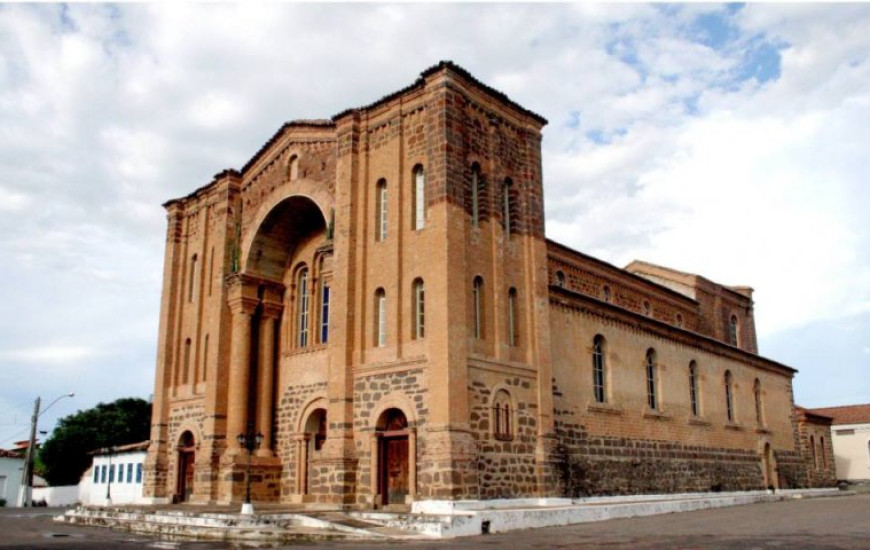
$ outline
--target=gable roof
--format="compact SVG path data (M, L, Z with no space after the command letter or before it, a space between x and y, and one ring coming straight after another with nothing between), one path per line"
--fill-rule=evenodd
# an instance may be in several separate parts
M834 419L833 424L836 425L870 423L870 403L864 404L835 407L809 409L809 412L830 417Z

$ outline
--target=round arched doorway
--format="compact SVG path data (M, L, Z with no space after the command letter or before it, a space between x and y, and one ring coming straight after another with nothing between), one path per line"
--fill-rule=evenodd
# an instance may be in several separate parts
M378 481L377 486L381 501L384 506L405 504L408 496L412 492L411 457L410 432L407 419L404 413L398 408L391 408L384 411L379 417L376 428L378 437Z
M310 483L314 463L319 459L327 434L327 409L319 408L313 411L306 422L305 429L305 450L303 458L304 462L302 466L305 472L303 479L302 494L310 494Z
M193 493L195 474L195 440L193 435L190 431L186 431L180 436L178 447L178 460L176 500L179 502L189 502L190 498Z

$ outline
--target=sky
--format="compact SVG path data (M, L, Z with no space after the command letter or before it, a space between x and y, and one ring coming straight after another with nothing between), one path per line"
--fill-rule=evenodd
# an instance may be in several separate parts
M753 286L760 354L799 369L794 385L796 402L809 407L870 403L870 122L870 5L785 4L190 4L0 4L0 428L0 448L26 437L34 399L40 395L44 406L71 391L40 416L40 430L51 430L59 417L125 396L151 397L153 387L166 220L161 204L206 184L224 168L240 168L286 120L330 117L350 107L365 105L414 82L420 72L442 60L453 60L484 82L549 120L543 138L543 165L548 237L621 267L636 258L698 274L723 284Z

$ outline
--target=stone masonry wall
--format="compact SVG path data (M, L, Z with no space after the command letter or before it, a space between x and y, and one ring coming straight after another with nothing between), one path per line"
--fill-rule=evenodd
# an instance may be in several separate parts
M283 467L281 473L281 496L286 497L295 492L296 482L296 444L294 437L303 409L316 395L325 393L327 386L326 381L317 383L295 386L287 386L282 394L274 417L276 424L273 429L275 434L275 451ZM309 487L313 486L310 479Z

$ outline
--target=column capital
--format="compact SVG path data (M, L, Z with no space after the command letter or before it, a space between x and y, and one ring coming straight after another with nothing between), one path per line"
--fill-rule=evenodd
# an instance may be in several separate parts
M231 310L235 314L246 314L251 315L254 313L259 302L258 293L258 288L255 280L244 274L238 273L227 276L228 295L227 302Z

